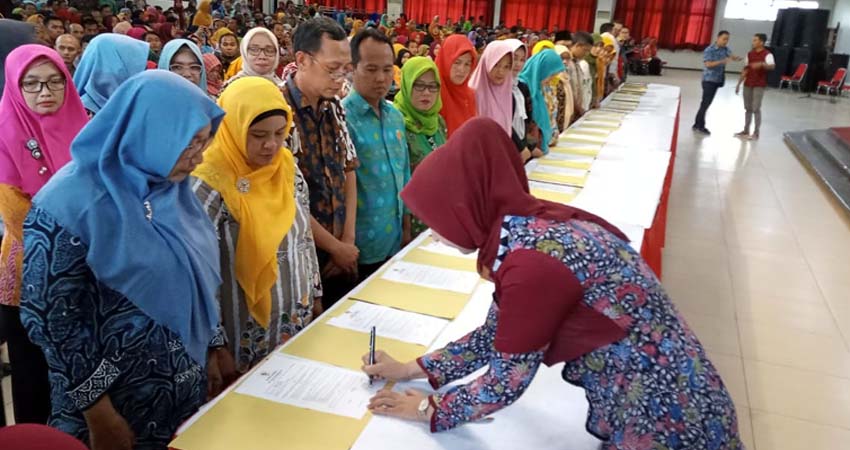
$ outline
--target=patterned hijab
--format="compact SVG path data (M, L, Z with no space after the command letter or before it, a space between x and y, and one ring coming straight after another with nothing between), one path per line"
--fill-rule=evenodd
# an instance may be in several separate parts
M189 355L201 366L205 366L207 349L219 322L216 293L221 283L217 240L210 220L191 188L188 179L176 183L167 179L174 166L197 133L208 125L215 134L224 113L206 95L180 76L164 70L149 70L136 75L121 85L104 107L83 130L71 145L72 161L51 179L34 199L34 206L42 208L67 230L81 239L88 249L86 260L98 281L125 296L151 319L179 335Z
M259 115L274 111L285 113L287 136L292 126L292 112L279 90L272 82L260 77L245 77L232 82L219 98L219 105L226 113L221 127L205 155L205 161L192 173L221 194L229 210L241 227L236 247L235 268L236 279L245 293L247 308L256 322L268 329L271 315L271 290L278 278L279 270L277 255L281 242L293 224L295 215L294 185L295 175L294 157L289 149L281 147L271 164L255 169L248 166L246 144L250 126Z
M5 76L7 80L0 104L0 117L3 123L0 135L0 183L14 186L30 196L35 195L50 178L70 160L70 146L72 141L87 122L87 115L66 65L53 49L37 44L26 44L11 51L5 61ZM19 82L36 60L49 61L66 79L64 102L55 113L45 115L34 112L26 103ZM32 143L37 144L35 148L31 147Z
M433 71L437 85L441 85L440 75L436 65L429 57L414 57L409 59L401 69L401 87L394 100L394 105L404 115L406 129L417 134L423 134L429 136L434 135L439 129L439 116L442 105L442 99L438 95L433 106L427 111L421 111L415 108L411 101L413 90L413 84L426 72Z

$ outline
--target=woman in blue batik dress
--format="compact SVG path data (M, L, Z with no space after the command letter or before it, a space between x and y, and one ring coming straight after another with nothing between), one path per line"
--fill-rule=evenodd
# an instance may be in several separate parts
M72 159L37 195L24 225L24 269L22 285L21 319L32 341L41 347L48 362L52 409L49 424L86 442L95 450L165 448L179 424L195 412L213 387L207 381L219 382L216 351L219 319L215 297L220 281L217 243L212 225L185 178L199 162L224 113L190 82L168 71L151 71L136 75L122 85L72 143Z

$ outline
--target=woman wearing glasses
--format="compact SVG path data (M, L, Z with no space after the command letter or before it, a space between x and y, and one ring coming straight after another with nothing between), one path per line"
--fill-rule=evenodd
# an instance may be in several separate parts
M202 53L196 44L189 40L185 39L175 39L168 42L162 50L158 66L159 69L168 70L177 74L195 84L205 92L207 91L207 82Z
M271 81L280 88L283 84L283 80L276 75L275 71L279 62L279 45L277 39L269 29L257 27L248 31L241 42L242 67L240 71L235 75L227 80L222 90L226 88L237 79L248 76L256 76L265 78Z
M440 94L441 82L437 66L430 57L413 57L408 60L402 68L400 89L394 100L394 104L404 117L410 159L411 171L431 152L445 143L447 138L447 129L445 121L440 114L442 107L442 102ZM421 221L413 216L411 224L412 235L416 236L427 228Z
M69 149L71 142L87 121L85 109L71 80L71 76L62 60L54 50L44 46L31 44L19 47L12 51L5 60L5 84L0 105L0 115L3 119L3 131L0 135L0 217L5 226L0 253L0 327L7 342L13 377L12 392L16 422L46 423L50 408L47 366L41 350L30 342L20 322L19 311L23 248L22 233L23 221L30 209L31 199L51 177L55 173L70 160Z

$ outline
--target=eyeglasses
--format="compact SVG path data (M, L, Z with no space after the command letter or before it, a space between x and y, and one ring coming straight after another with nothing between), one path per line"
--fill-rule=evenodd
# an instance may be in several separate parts
M347 64L336 70L332 70L327 67L311 54L308 53L311 59L325 71L333 81L341 81L349 76L353 72L353 68L351 64Z
M277 54L277 50L272 46L263 47L253 46L249 46L247 49L247 53L252 56L259 56L261 52L268 57L272 57Z
M66 83L66 78L52 78L47 81L33 80L26 80L21 83L22 90L27 93L40 93L43 89L46 86L49 91L59 91L64 90Z
M413 91L420 93L424 93L426 90L431 93L438 93L440 90L440 85L435 84L415 83L414 82L413 87Z
M177 64L173 64L169 66L169 71L177 73L181 73L189 72L196 75L201 73L203 69L203 66L196 64L187 65Z

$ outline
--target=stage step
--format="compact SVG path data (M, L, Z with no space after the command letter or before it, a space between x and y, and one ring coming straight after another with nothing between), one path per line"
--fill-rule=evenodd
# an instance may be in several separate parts
M839 134L829 130L809 130L797 132L785 132L784 137L787 144L797 156L824 184L833 194L849 215L850 213L850 145L843 140Z

